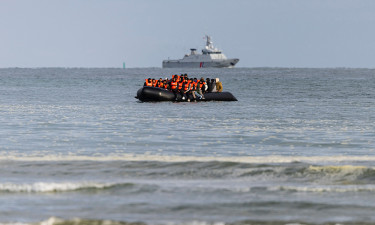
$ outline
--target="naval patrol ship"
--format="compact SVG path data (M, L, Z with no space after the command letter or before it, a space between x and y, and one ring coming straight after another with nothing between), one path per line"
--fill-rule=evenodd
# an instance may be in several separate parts
M206 35L206 45L204 49L202 49L202 53L197 53L197 49L192 48L190 54L186 54L182 59L172 60L163 60L162 65L163 68L227 68L234 67L238 63L239 59L235 58L229 59L222 53L222 51L214 47L210 36Z

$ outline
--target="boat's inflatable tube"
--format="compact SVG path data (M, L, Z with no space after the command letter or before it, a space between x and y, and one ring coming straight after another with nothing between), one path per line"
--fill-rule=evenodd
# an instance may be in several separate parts
M168 90L161 88L144 86L137 91L137 96L135 97L142 101L146 102L151 101L175 101L176 99L174 93ZM205 93L204 95L205 99L201 99L198 101L237 101L237 99L229 92L213 92L211 93ZM182 101L182 96L179 92L177 95L177 101ZM192 99L192 96L189 96L190 99Z

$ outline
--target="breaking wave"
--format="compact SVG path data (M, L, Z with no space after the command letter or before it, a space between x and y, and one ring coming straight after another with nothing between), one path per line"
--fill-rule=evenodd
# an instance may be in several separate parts
M35 158L23 157L8 159L0 157L1 165L4 169L0 170L0 177L8 177L17 178L17 176L33 178L31 183L16 183L6 182L0 183L0 192L6 192L11 193L16 192L37 193L79 191L99 191L117 188L122 190L143 191L150 192L163 186L163 180L185 181L198 180L235 180L252 184L263 182L260 186L266 184L279 185L273 186L274 190L306 192L374 192L375 178L375 167L373 167L375 160L370 157L293 157L272 156L258 157L209 157L155 156L141 155L143 156L128 156L120 159L116 157L108 157L108 160L95 157L81 157L77 156L62 158L49 158L43 157ZM59 181L59 175L66 177L68 174L71 179L67 181ZM74 182L83 176L89 179L84 182ZM42 175L44 180L39 180ZM254 188L253 184L248 188ZM107 179L110 173L111 178Z
M6 182L8 183L0 183L0 192L17 193L21 192L30 193L39 193L58 192L81 191L88 191L109 189L117 187L126 188L130 188L136 185L130 183L113 184L97 183L92 183L88 182L78 183L67 182L63 183L59 183L37 182L28 184L26 183L20 184L12 183Z
M100 173L101 170L88 171L93 181L74 182L76 181L58 181L50 182L40 181L38 177L34 182L28 183L18 183L6 182L0 183L0 192L15 193L37 193L58 192L81 191L123 190L140 193L143 192L152 192L163 187L163 180L173 180L173 182L199 180L229 180L243 182L249 181L252 185L248 186L249 190L253 188L261 187L266 184L267 188L272 184L271 191L326 192L375 192L375 168L365 166L343 165L333 165L322 166L303 163L261 164L256 164L225 162L187 162L173 163L137 162L117 163L113 162L110 165L106 163L102 165L95 163L96 168L106 168L105 172ZM111 174L112 181L108 182L99 181L94 177L98 176L104 178L108 176L107 171ZM66 165L67 167L80 168L80 164L76 161L75 163ZM58 168L62 165L57 164L52 166L57 170L64 171L65 167ZM55 173L44 175L54 177ZM39 163L32 166L41 166ZM238 191L230 189L229 191L237 192ZM298 185L287 185L292 183ZM246 188L239 191L246 191ZM256 186L257 182L260 186Z

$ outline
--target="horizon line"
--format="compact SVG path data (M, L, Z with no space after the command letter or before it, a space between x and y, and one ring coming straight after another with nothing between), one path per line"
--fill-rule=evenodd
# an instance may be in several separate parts
M71 66L73 67L65 66L57 66L35 67L20 67L17 66L13 67L0 67L0 69L119 69L123 70L132 69L164 69L168 70L175 69L195 69L199 70L212 69L226 69L230 70L235 69L260 69L264 68L271 69L375 69L375 67L371 68L369 67L338 67L294 67L272 66L264 66L246 67L224 68L172 68L152 67L154 66L148 67L130 67L126 68L120 67L83 67Z

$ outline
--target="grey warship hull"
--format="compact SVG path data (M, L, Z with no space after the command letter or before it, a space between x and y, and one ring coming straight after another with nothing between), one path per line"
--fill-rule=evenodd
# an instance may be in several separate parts
M185 62L181 60L164 60L162 64L163 69L164 68L229 68L234 67L239 60L237 59L229 59L225 60L215 60L203 62Z

